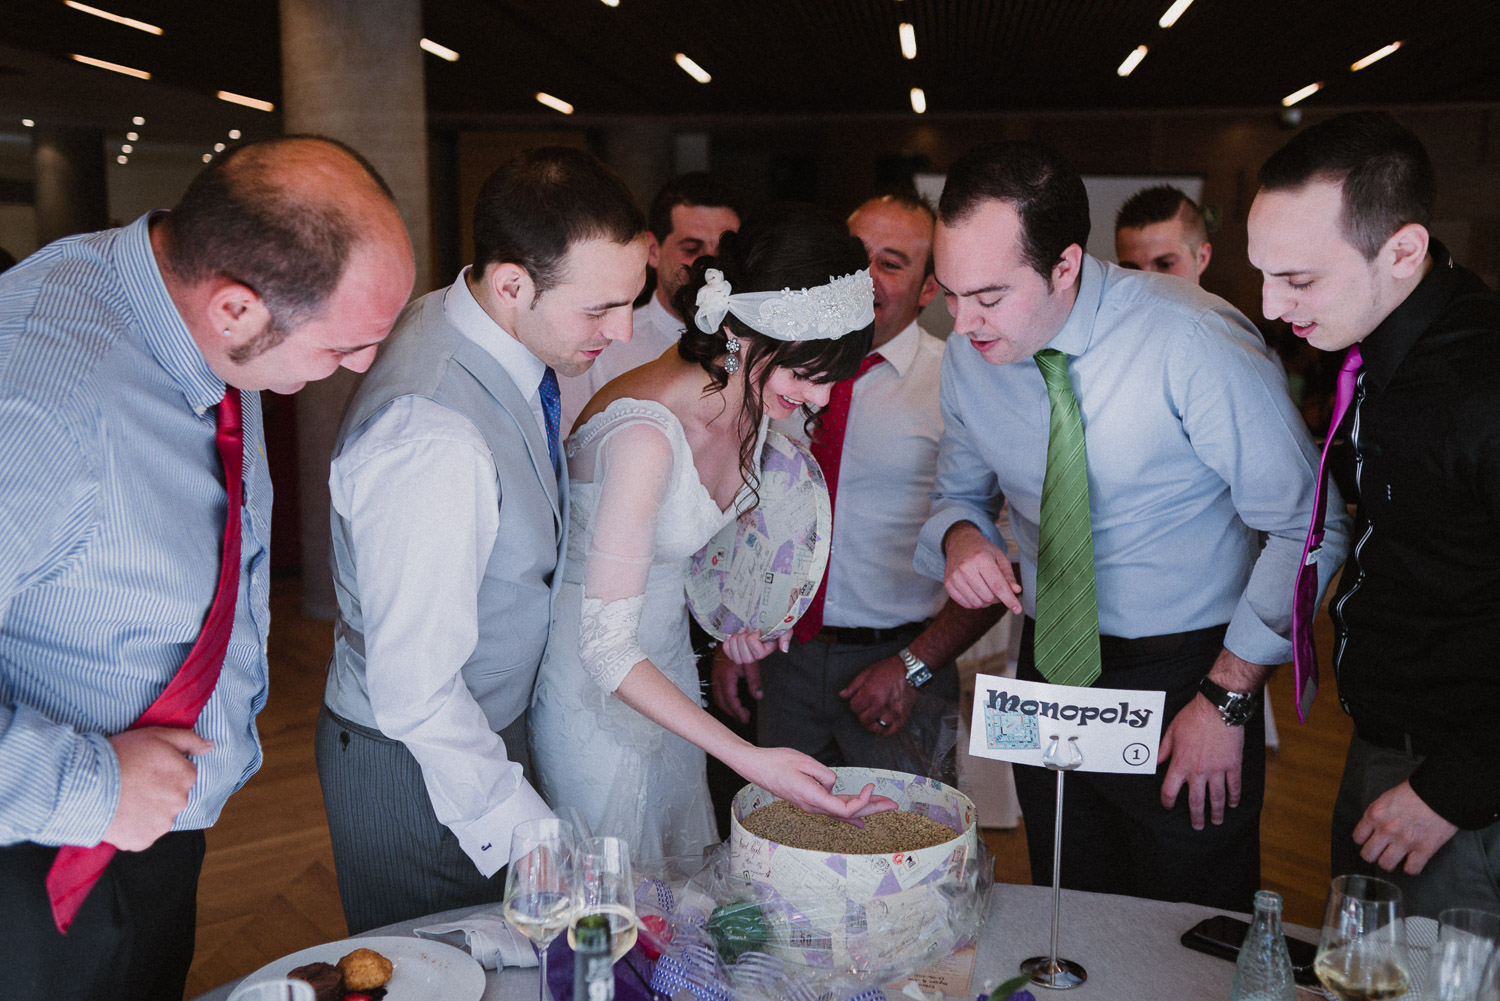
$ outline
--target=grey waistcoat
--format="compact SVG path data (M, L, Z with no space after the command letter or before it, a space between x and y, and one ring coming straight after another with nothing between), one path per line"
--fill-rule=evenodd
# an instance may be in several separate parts
M560 488L552 469L547 444L526 398L495 359L448 322L443 307L446 289L440 289L408 305L353 397L341 424L333 453L339 455L348 437L398 397L424 396L472 420L489 447L497 469L500 494L499 529L478 595L478 643L461 671L465 683L497 732L525 712L547 643L557 571L566 546L566 476ZM375 727L365 680L364 627L356 581L356 560L349 523L335 511L331 514L333 574L339 610L335 651L324 701L355 723Z

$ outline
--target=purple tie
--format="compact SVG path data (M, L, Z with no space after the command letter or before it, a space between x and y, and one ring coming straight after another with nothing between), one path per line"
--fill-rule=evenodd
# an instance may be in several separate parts
M1355 345L1350 348L1339 370L1333 413L1320 464L1315 496L1315 507L1295 585L1292 624L1294 674L1299 721L1304 721L1318 689L1318 672L1312 625L1317 608L1318 584L1317 560L1324 536L1327 496L1325 490L1328 478L1328 458L1336 432L1354 397L1358 372L1362 362L1359 347Z

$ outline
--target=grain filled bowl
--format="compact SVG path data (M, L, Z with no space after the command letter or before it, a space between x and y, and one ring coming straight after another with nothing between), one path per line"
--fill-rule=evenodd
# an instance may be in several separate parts
M878 854L837 853L795 848L751 833L741 822L757 809L777 801L774 795L753 783L744 787L732 801L729 847L731 874L749 881L773 903L768 912L765 950L789 961L823 969L872 970L909 966L946 956L975 936L993 874L993 858L980 850L975 806L967 796L938 780L888 770L846 767L837 769L836 793L858 793L866 783L875 783L875 793L889 797L903 810L937 821L952 830L952 838L930 847Z

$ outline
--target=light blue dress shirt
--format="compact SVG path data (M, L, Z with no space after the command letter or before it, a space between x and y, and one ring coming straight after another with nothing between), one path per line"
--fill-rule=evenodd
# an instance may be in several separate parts
M1129 637L1174 633L1229 623L1225 647L1252 664L1279 664L1291 659L1290 622L1294 577L1312 515L1318 453L1257 330L1229 304L1182 279L1121 269L1084 255L1078 297L1063 327L1048 345L1069 355L1069 374L1085 429L1101 634ZM1007 499L1021 557L1023 607L1034 617L1040 498L1046 459L1050 409L1044 381L1032 358L1003 366L988 364L965 337L953 336L945 354L941 393L944 425L932 515L922 529L915 564L920 573L943 578L943 534L958 521L971 521L998 544L993 518ZM1341 563L1348 546L1349 519L1335 490L1329 500L1321 585Z
M149 243L149 215L124 228L59 240L0 276L0 843L95 844L113 819L120 791L120 767L105 738L129 727L174 677L199 634L217 587L226 512L222 467L216 450L214 410L226 388L203 359L166 292ZM259 767L261 754L253 719L264 705L267 684L268 550L271 492L259 395L243 396L245 500L240 582L234 629L218 684L195 729L216 746L195 760L198 776L175 830L211 826L229 795Z

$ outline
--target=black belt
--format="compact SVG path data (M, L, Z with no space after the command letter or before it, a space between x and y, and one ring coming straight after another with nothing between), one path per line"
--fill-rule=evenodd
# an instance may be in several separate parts
M924 630L930 620L925 620L883 629L860 627L845 627L825 626L811 638L810 642L844 645L870 646L914 638Z
M1167 634L1130 638L1100 634L1100 657L1107 659L1146 656L1165 656L1196 644L1217 641L1221 642L1226 629L1226 625L1217 625L1196 630Z
M1387 727L1373 723L1356 723L1355 728L1359 738L1378 747L1403 751L1415 757L1425 757L1436 751L1442 743L1441 739L1415 735L1403 730Z

